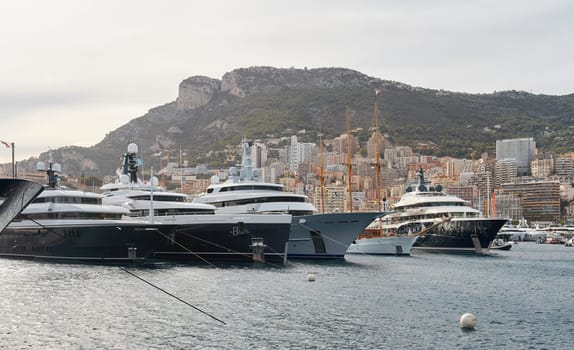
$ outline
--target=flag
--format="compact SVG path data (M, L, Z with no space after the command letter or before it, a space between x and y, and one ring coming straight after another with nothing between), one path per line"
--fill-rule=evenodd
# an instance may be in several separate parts
M376 96L380 94L382 91L379 89L375 89L375 94Z
M11 147L10 143L0 140L0 143L4 144L6 147L6 148L10 148Z

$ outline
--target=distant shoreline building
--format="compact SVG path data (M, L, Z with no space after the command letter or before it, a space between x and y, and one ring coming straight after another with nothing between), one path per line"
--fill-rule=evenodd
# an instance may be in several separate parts
M516 162L517 170L517 175L530 175L530 169L531 163L535 158L536 143L533 138L521 138L517 139L505 139L496 141L496 161L505 161L512 160Z
M513 183L502 184L501 189L503 194L513 194L519 198L522 208L524 217L527 221L532 223L537 222L560 222L561 215L560 208L560 183L557 181L533 181L535 182Z

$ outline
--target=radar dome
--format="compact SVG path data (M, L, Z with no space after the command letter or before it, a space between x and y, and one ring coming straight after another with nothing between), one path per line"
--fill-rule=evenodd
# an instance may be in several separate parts
M150 180L152 186L158 186L159 184L159 179L155 176L153 176Z
M44 162L40 161L39 161L36 166L36 170L40 171L44 171L46 170L46 166Z
M127 148L128 153L138 153L138 146L134 143L130 143Z
M54 163L53 166L53 170L56 172L61 172L61 165L58 163Z
M210 180L211 184L218 184L219 182L219 177L216 175L212 175L214 176L211 176Z

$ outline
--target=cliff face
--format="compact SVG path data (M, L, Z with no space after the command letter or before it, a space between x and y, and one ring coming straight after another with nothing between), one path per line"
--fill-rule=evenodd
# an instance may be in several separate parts
M295 69L282 69L271 67L252 67L248 68L241 68L225 74L222 79L221 87L221 91L239 97L265 92L275 92L285 88L294 89L300 89L319 88L330 89L342 87L364 87L369 85L371 79L363 74L352 70L341 68Z
M179 93L176 101L178 111L189 111L209 104L214 97L220 90L221 83L219 80L201 76L195 76L184 80L179 86Z
M71 175L112 175L120 164L120 156L124 153L129 142L138 142L145 166L159 169L161 162L178 160L180 147L191 165L200 162L227 167L229 154L223 153L227 145L238 145L242 137L259 138L289 136L303 129L307 131L304 142L317 142L317 133L321 131L326 139L345 132L345 119L347 108L351 111L351 127L362 129L358 134L365 143L370 135L367 131L374 123L375 88L383 93L377 97L381 130L395 144L408 145L427 154L461 156L476 152L493 151L496 139L519 137L544 137L545 150L572 150L574 146L574 130L571 125L574 118L574 95L556 96L537 95L514 91L489 94L470 94L420 88L372 77L350 69L338 68L297 69L293 68L251 67L237 69L227 73L220 80L202 76L194 76L181 81L176 101L152 108L147 113L108 133L99 144L89 148L65 147L52 151L54 160L62 164L65 172ZM20 162L19 167L32 172L38 159ZM48 159L47 151L38 157L44 161Z
M224 74L222 81L202 76L196 76L185 79L179 86L179 94L176 101L178 110L182 111L195 109L209 104L218 93L225 93L240 98L259 93L274 92L287 88L292 89L300 89L319 88L330 89L342 87L366 87L376 80L363 74L352 70L340 68L296 69L283 69L271 67L251 67L249 68L241 68Z

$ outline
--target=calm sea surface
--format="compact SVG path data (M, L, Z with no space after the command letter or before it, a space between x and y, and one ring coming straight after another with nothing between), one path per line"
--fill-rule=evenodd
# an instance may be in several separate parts
M269 267L254 265L224 265L216 268L204 265L166 266L155 268L131 268L130 271L225 322L221 323L171 297L123 271L119 267L54 264L14 260L0 260L0 348L13 349L351 349L572 349L574 345L574 247L520 243L507 252L501 252L485 257L419 253L409 257L350 256L345 263L292 262L286 267ZM475 331L463 331L457 322L464 312L474 313L478 320ZM308 272L315 273L316 282L307 281Z

